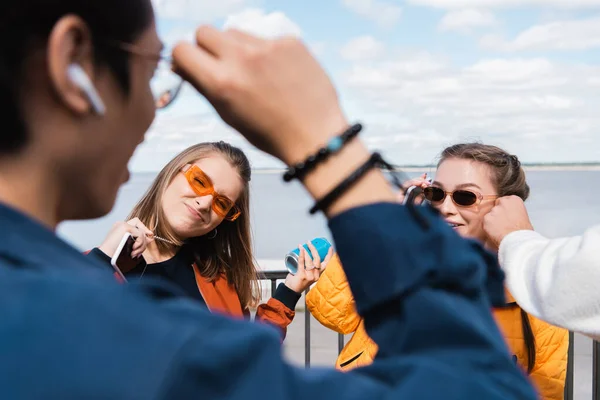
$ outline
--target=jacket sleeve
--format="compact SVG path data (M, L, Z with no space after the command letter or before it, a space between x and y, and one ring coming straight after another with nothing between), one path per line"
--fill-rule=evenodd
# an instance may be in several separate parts
M295 315L295 307L301 295L291 290L282 282L278 287L274 295L265 303L258 306L255 321L269 324L278 328L282 336L282 340L285 339L287 332L287 328L292 321Z
M111 265L111 257L110 257L103 252L98 248L93 248L93 249L85 251L83 254L89 257L97 260L105 264Z
M362 319L356 311L354 299L349 285L338 256L334 255L328 264L325 270L306 297L307 307L313 316L323 325L330 329L342 334L349 334L355 332L359 325Z
M597 252L600 241L600 225L589 229L581 236L566 238L548 239L533 231L517 231L506 236L500 244L499 255L500 263L506 274L506 284L520 306L527 312L554 325L587 335L600 341L600 295L596 283L600 281L600 257Z
M110 269L114 277L118 282L123 283L125 282L122 275L121 275L113 269L111 262L111 258L98 248L93 248L92 250L88 250L83 253L87 258L93 259L100 262L98 263Z

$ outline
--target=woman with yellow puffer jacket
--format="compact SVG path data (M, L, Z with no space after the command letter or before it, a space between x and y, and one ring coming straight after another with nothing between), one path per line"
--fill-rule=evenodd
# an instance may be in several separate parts
M425 197L440 213L459 235L486 243L487 239L482 228L484 216L490 211L499 196L516 195L525 200L530 192L524 173L517 158L496 147L475 143L454 145L444 150L438 168L435 181L430 185L424 177L412 181L406 186L419 185L424 189ZM564 396L568 348L568 331L551 325L524 312L515 302L511 295L507 293L505 307L493 309L493 315L505 339L514 361L519 364L530 377L543 400L561 400ZM307 295L307 307L317 320L334 331L345 334L355 333L337 358L336 367L345 371L371 363L377 351L377 346L368 336L361 318L355 311L353 297L339 260L336 255L330 261L320 279Z
M364 321L355 310L353 297L338 257L335 255L329 262L326 269L315 286L311 289L306 298L308 308L312 314L321 324L341 334L354 334L337 357L336 368L345 371L371 364L377 352L377 345L370 339L364 327ZM535 362L529 374L543 400L563 400L568 346L568 332L563 329L552 326L532 316L528 316L535 339ZM514 322L520 320L520 307L512 305L512 298L507 296L507 308L495 309L493 313L514 359L527 371L528 350L524 338L521 325Z

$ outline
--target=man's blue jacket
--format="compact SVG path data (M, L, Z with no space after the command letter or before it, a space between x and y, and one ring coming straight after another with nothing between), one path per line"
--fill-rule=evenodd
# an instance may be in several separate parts
M373 365L344 374L331 369L300 369L284 362L278 333L270 327L211 314L206 309L178 295L177 289L159 281L119 284L103 264L87 257L26 216L0 204L0 399L278 399L316 400L320 399L481 400L535 399L534 391L512 360L491 315L491 299L503 300L502 275L494 258L473 242L461 239L432 209L422 208L410 210L400 205L383 203L355 208L333 218L329 224L360 314L364 317L368 333L380 347Z

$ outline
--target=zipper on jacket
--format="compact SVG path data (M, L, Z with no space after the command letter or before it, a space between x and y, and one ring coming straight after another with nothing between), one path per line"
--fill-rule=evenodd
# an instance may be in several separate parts
M364 352L361 352L359 353L350 359L340 364L341 369L342 368L348 365L360 357L363 353Z

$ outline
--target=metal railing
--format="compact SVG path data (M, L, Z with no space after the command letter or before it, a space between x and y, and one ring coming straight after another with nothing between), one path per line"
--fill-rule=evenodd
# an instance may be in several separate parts
M574 392L574 336L573 332L569 332L569 346L564 398L566 400L573 400ZM592 364L592 400L600 400L600 342L593 341ZM309 369L311 360L311 333L310 329L311 319L311 315L306 306L306 299L305 302L305 322L304 326L305 330L304 334L305 340L305 367ZM267 280L271 282L271 296L275 293L277 286L277 281L286 279L288 272L283 270L281 271L263 271L259 273L259 279L263 280ZM344 334L338 334L338 355L344 347ZM309 289L304 292L306 297Z

